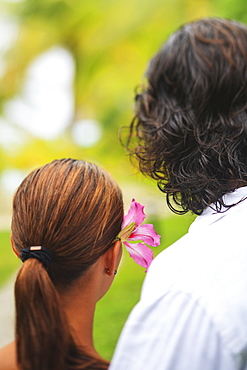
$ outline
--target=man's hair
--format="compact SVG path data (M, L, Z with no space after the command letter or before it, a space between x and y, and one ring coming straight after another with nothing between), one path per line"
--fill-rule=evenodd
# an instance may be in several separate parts
M129 152L138 158L140 171L156 180L161 191L166 193L168 205L176 213L185 213L190 210L199 215L212 202L218 211L222 210L222 206L233 206L224 204L223 195L246 184L247 178L247 29L244 25L231 20L221 19L203 19L186 25L173 34L150 62L147 73L148 84L136 96L136 114L131 124L127 145Z

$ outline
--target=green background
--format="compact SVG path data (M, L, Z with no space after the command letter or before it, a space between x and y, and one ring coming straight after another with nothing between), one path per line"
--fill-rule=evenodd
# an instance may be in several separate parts
M129 124L133 115L133 101L135 88L145 82L144 74L149 60L169 35L183 23L203 17L225 17L247 22L246 0L124 0L20 0L18 1L0 1L0 14L15 24L17 30L16 35L8 47L0 51L1 70L0 77L0 119L5 120L7 125L20 134L25 140L17 145L0 145L0 180L6 171L18 169L25 173L56 158L71 157L95 162L110 171L120 184L123 190L126 210L133 196L139 202L146 205L147 214L150 214L148 221L153 222L158 232L162 237L160 247L156 248L156 254L184 234L193 220L193 216L172 216L165 206L165 199L159 192L155 183L137 174L137 170L131 166L125 152L118 139L120 128ZM54 48L58 47L70 55L73 62L74 71L71 89L73 96L73 113L64 130L54 137L46 139L34 135L9 118L6 113L8 104L16 98L25 99L25 87L28 81L30 67L41 56ZM118 274L111 289L98 304L95 321L95 340L97 348L103 357L110 359L120 331L131 309L138 300L145 273L125 252ZM18 268L19 262L11 251L9 240L10 219L12 194L8 193L0 181L0 218L1 223L0 244L0 284L3 285ZM87 119L93 119L99 121L102 129L102 137L96 144L89 147L78 145L73 138L72 131L77 121ZM4 134L0 120L0 136Z

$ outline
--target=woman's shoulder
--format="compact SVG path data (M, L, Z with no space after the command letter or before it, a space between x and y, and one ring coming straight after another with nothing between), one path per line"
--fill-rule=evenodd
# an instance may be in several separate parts
M0 349L0 370L18 370L18 368L16 358L16 353L15 342L11 342L11 343L1 348Z

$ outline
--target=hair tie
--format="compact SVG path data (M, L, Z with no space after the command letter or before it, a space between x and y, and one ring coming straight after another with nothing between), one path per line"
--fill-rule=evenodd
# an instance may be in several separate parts
M46 269L48 269L51 263L52 258L52 254L49 250L44 247L40 246L32 246L26 249L22 249L20 258L24 263L27 259L32 258L34 258L40 261Z

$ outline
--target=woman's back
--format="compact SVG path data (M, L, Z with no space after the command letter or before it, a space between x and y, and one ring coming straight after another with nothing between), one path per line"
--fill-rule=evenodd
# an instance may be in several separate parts
M0 370L18 370L18 368L16 358L16 352L15 341L14 341L0 349Z

